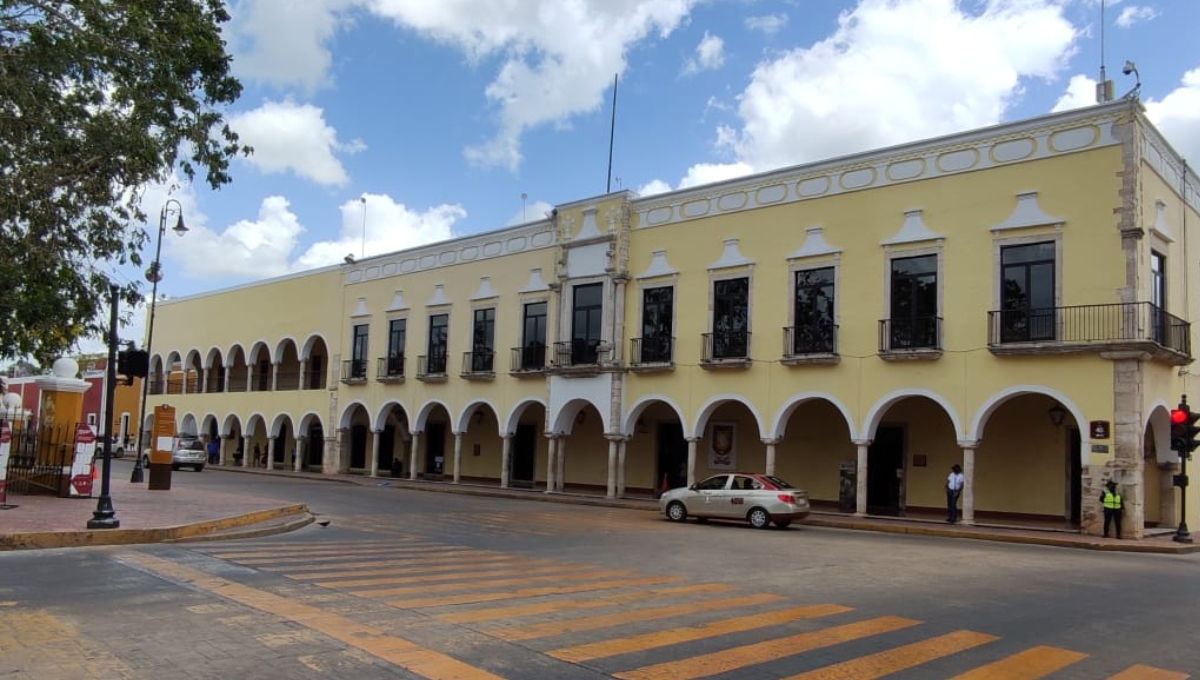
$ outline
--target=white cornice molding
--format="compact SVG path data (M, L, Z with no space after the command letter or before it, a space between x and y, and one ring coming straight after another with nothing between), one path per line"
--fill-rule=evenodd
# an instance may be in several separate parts
M1167 205L1162 199L1155 200L1156 214L1154 222L1149 230L1165 241L1169 243L1175 240L1167 223Z
M1013 229L1019 229L1040 226L1047 226L1062 227L1065 223L1064 219L1047 215L1038 203L1036 191L1020 193L1016 195L1017 202L1013 212L1008 218L999 224L991 227L991 231L996 232Z
M371 314L367 306L365 297L359 297L355 308L350 317L352 318L369 317Z
M707 270L712 271L720 269L728 269L737 267L754 266L754 261L745 257L740 251L739 246L739 239L735 238L729 238L724 240L724 247L721 255L718 260L709 266Z
M890 239L883 241L880 245L890 246L944 239L942 235L933 232L924 223L922 210L918 209L904 212L904 221L897 234Z
M430 298L426 303L427 307L443 306L451 304L451 300L445 296L444 288L444 284L435 284L433 293Z
M805 240L799 248L787 256L787 260L792 260L818 256L837 254L843 251L839 248L835 248L826 241L823 236L823 225L806 228Z
M395 291L391 304L385 311L388 312L396 312L408 310L409 306L405 302L403 298L403 292L400 288Z
M680 273L667 262L665 249L653 250L651 261L646 270L635 278L640 279L645 279L678 275L676 274Z
M474 301L492 299L499 296L491 286L490 281L490 277L485 276L480 278L480 282L476 291L470 299Z
M603 235L598 228L597 219L598 208L594 207L588 207L582 211L583 221L579 231L571 240L577 241L581 241L603 237Z
M532 268L530 271L530 276L528 281L522 288L518 290L518 293L534 293L543 292L549 290L549 285L542 279L542 268Z

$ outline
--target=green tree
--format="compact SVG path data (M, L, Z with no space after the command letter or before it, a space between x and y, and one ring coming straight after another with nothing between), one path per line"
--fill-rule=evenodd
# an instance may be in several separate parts
M226 125L223 110L240 96L242 86L230 73L230 59L219 27L230 18L222 0L0 0L0 357L33 356L44 364L67 351L79 337L97 332L106 321L108 278L96 263L142 266L141 252L158 226L155 218L148 232L140 201L142 189L149 183L167 181L175 172L190 181L201 175L213 189L230 182L229 165L232 158L251 152ZM126 305L138 302L140 283L118 281Z

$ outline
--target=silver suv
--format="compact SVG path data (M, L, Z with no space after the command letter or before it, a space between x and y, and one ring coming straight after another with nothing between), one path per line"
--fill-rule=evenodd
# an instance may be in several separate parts
M173 438L172 451L172 470L178 470L184 466L190 466L197 472L202 471L207 461L207 454L204 443L197 437L192 435L182 435Z

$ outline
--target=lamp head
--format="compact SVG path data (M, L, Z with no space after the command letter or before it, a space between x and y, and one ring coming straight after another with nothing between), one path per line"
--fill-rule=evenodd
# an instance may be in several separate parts
M1128 59L1123 66L1122 73L1125 75L1129 75L1137 71L1136 64Z
M182 212L180 212L177 219L176 224L173 228L173 230L177 235L181 237L189 231L185 224Z

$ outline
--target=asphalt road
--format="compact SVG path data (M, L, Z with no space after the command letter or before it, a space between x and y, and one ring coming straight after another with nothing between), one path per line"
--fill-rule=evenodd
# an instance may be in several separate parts
M1200 556L1133 555L800 527L762 531L735 524L671 524L653 513L206 471L174 475L174 483L304 501L330 524L271 538L232 542L0 553L0 678L289 678L531 678L656 680L794 678L840 680L885 677L898 680L1071 679L1169 680L1200 675Z

